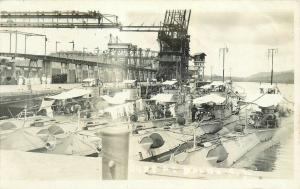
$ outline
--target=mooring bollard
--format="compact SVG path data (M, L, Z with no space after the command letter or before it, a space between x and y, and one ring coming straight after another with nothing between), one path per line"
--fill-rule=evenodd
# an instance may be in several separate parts
M128 165L129 143L129 130L126 128L115 127L111 127L105 129L100 132L100 135L102 139L102 155L103 153L102 162L102 180L123 180L127 179L128 175Z

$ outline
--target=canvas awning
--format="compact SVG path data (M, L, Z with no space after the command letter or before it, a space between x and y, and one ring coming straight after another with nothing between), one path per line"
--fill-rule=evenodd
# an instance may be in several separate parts
M10 122L2 122L4 123L0 123L0 131L5 130L10 130L15 129L18 127L16 125Z
M88 141L86 141L78 135L74 134L70 134L70 135L62 139L58 142L57 142L55 146L52 150L48 150L47 153L54 154L74 155L79 155L84 156L89 155L95 153L97 153L96 148L95 146Z
M246 102L251 103L257 104L260 107L266 107L277 106L283 99L283 97L279 94L265 94L262 96L253 96L247 99Z
M60 94L48 97L46 98L57 100L62 100L74 98L84 96L92 93L91 92L90 90L82 89L72 89L72 90L60 93Z
M51 108L51 107L53 104L55 100L45 100L43 99L39 109L38 111L43 110L41 109L46 109Z
M221 81L214 81L209 85L214 86L220 86L225 85L225 83Z
M221 104L225 102L226 98L220 96L216 94L210 94L208 95L204 95L206 96L199 97L193 100L193 104L199 104L197 105L209 103L211 102L217 104Z
M119 104L124 104L125 103L125 99L119 99L112 97L111 97L107 95L103 95L105 96L101 96L107 103L116 105Z
M137 81L135 80L124 80L123 83L126 84L133 84Z
M101 96L104 100L110 104L114 104L115 105L120 104L124 104L129 97L130 96L129 92L118 92L120 93L116 93L114 97L109 97L111 96L105 95Z
M96 80L95 78L87 78L82 81L84 82L92 82Z
M164 85L173 85L177 83L177 81L175 80L168 80L162 83Z
M277 87L275 85L267 84L261 84L259 88L268 89L274 89Z
M199 88L206 89L210 89L211 87L211 85L209 84L202 86Z
M153 100L160 102L176 102L175 97L174 99L174 94L158 94L154 96L150 99Z
M37 149L42 148L46 145L45 144L39 137L28 132L24 129L18 129L11 133L10 133L0 140L0 149L16 150L27 151L33 150Z

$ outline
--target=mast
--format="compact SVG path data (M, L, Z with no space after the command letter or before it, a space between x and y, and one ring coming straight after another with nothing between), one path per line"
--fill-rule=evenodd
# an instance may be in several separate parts
M225 50L223 48L223 70L222 79L224 84L224 71L225 73L224 69L225 57Z

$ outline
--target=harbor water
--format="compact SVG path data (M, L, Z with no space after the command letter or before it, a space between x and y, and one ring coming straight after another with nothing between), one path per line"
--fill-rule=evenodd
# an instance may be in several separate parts
M257 171L261 171L272 172L277 175L280 175L281 178L290 178L293 174L293 160L294 156L293 129L294 122L293 119L293 115L289 116L290 117L283 118L282 123L279 127L283 127L284 131L281 137L271 143L267 144L262 144L265 146L259 146L251 151L247 154L239 161L235 167L244 168ZM293 105L291 102L293 102L294 94L294 84L277 84L277 85L283 96L287 102L288 106L292 109ZM247 96L257 94L260 83L240 82L233 84L245 89Z

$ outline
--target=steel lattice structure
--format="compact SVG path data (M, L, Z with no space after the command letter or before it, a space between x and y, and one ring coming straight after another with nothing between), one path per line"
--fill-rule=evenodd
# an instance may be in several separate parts
M159 69L157 77L164 80L169 79L176 79L180 81L186 80L188 76L188 68L190 36L188 34L188 28L191 14L191 10L168 10L165 14L164 22L158 26L157 25L147 26L142 25L140 26L123 26L118 20L117 16L109 14L102 14L97 11L80 12L78 11L62 11L40 12L12 12L2 11L0 14L0 27L13 27L36 28L99 28L99 29L106 28L115 28L121 31L134 32L158 32L158 39L160 48L159 57Z
M158 33L158 39L160 46L160 51L159 55L160 59L159 66L158 78L166 80L167 79L176 79L180 81L186 80L188 76L188 66L189 54L190 46L189 48L190 37L188 34L188 28L191 14L191 10L170 10L166 12L164 22L161 29Z
M120 24L118 21L118 17L114 15L108 14L102 14L97 11L80 12L78 11L54 11L46 12L42 11L30 12L27 11L23 12L13 12L1 11L0 16L0 27L22 27L29 28L27 27L34 28L119 28Z

